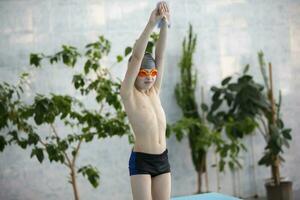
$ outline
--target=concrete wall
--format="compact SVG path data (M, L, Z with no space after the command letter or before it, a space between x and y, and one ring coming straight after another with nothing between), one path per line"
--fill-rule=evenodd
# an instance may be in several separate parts
M253 1L239 0L220 0L184 1L175 0L169 1L172 20L172 26L169 32L168 44L165 63L166 67L161 97L168 123L176 122L182 115L174 97L174 88L179 79L178 63L181 55L181 43L188 30L188 23L192 24L198 39L197 49L194 58L194 65L198 70L198 86L204 86L207 100L209 100L209 88L225 77L241 70L246 64L250 64L252 73L261 81L257 58L257 51L264 50L266 60L273 63L274 82L276 91L275 95L278 96L278 89L282 89L283 105L282 104L283 116L287 126L292 128L293 138L290 149L285 154L286 163L282 166L282 175L291 179L294 183L294 190L300 190L300 176L298 172L300 162L298 142L300 138L298 125L300 112L298 89L300 85L298 77L300 70L300 1L292 0L281 1L277 0ZM101 0L80 1L76 0L43 0L0 0L0 80L16 84L17 76L21 71L30 69L32 73L31 85L32 91L27 90L28 99L36 92L46 94L50 92L77 95L70 84L70 70L58 66L45 68L37 71L29 67L29 53L34 52L42 52L52 54L58 51L62 44L70 44L83 50L85 44L95 41L101 33L112 42L112 49L109 57L104 60L105 65L110 66L116 55L121 54L126 46L132 45L143 29L149 17L152 8L156 5L156 1L130 0L126 1L116 0L105 1ZM0 200L73 199L71 185L67 183L67 170L62 166L46 162L40 165L36 159L30 159L30 152L9 146L0 156ZM97 141L83 145L78 164L92 164L101 171L101 182L99 188L93 189L83 177L79 176L79 188L82 199L101 199L106 200L131 199L130 180L128 174L128 161L131 149L126 137L121 138L115 137L109 139ZM209 190L238 196L247 197L256 194L265 195L263 181L270 176L269 169L257 166L257 160L261 157L264 144L260 135L245 139L249 151L240 156L245 168L231 173L219 174L220 183L218 188L218 176L214 168L209 168ZM186 138L180 143L173 136L167 141L172 172L172 196L187 195L195 192L197 180L190 156L190 150ZM116 77L124 78L127 66L125 61L111 70ZM209 165L214 163L214 154L210 152L208 158ZM61 132L65 131L61 123L56 125ZM48 132L50 127L42 127L42 131ZM200 98L200 91L196 94Z

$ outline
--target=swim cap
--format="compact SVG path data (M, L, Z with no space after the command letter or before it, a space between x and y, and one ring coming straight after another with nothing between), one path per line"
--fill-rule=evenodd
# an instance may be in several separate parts
M141 67L139 68L146 69L151 69L156 67L155 61L151 54L151 53L146 52L144 55L141 65Z

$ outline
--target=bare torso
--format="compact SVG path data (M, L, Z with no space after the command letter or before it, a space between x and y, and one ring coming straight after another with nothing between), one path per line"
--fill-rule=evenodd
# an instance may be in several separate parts
M166 135L165 137L166 129L166 119L165 114L163 109L158 95L155 88L153 86L146 94L141 92L134 87L132 95L127 98L122 98L126 113L134 133L135 138L134 151L147 153L154 154L159 154L163 152L166 148Z

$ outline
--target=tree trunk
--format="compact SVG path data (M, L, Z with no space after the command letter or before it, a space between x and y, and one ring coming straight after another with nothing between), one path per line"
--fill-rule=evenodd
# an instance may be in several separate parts
M279 157L277 156L276 158L275 165L272 165L271 168L272 177L275 185L278 185L276 186L280 185L280 178L279 163Z
M74 168L72 166L71 170L71 174L70 172L71 177L71 181L73 189L74 195L75 200L79 200L79 194L77 188L76 173Z
M197 192L198 194L202 192L201 190L202 186L202 169L201 166L198 172L197 171L198 175L198 185Z
M271 116L271 120L269 121L269 125L270 124L276 125L276 114L277 112L275 107L275 103L273 95L273 87L272 70L272 65L273 64L269 63L269 70L270 84L269 99L271 103L272 109ZM280 177L279 166L280 162L279 157L280 156L276 155L274 164L271 167L272 178L273 178L275 185L279 186L280 184ZM273 134L271 131L270 127L269 126L270 135Z
M201 158L200 160L199 169L197 172L198 176L198 187L197 191L198 195L200 193L202 193L202 175L205 171L206 173L206 154L204 154Z

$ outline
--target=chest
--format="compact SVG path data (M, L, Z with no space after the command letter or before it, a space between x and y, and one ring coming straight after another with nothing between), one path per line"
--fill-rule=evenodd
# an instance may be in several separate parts
M130 101L126 102L125 108L129 118L136 122L143 121L143 123L149 123L153 124L154 120L155 121L159 124L165 124L166 120L165 118L165 114L160 101L159 96L154 89L149 92L149 94L144 94L136 90L134 92Z

